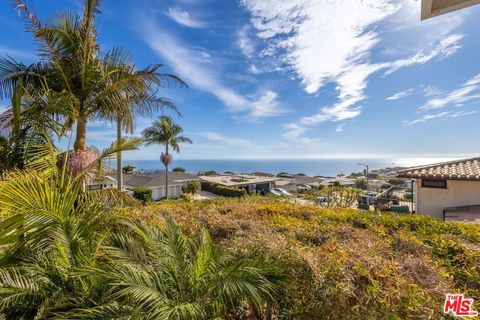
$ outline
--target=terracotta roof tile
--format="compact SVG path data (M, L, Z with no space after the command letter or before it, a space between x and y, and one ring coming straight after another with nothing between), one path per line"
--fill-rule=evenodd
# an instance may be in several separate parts
M398 177L407 178L422 178L439 179L462 180L480 180L480 157L467 159L446 162L429 165L414 167L399 171L397 175Z

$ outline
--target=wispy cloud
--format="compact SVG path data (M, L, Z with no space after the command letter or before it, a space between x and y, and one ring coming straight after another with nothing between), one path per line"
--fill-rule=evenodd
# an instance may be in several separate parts
M411 88L413 89L410 89L404 90L394 94L386 99L391 101L398 100L405 97L411 96L415 91L415 89Z
M361 112L360 102L367 98L365 91L368 86L368 78L373 74L382 70L388 75L402 68L422 64L447 57L458 51L463 34L449 34L458 24L447 25L439 36L432 36L429 43L421 42L423 46L405 57L398 57L393 60L375 63L371 61L373 50L382 39L382 35L375 29L376 25L392 17L389 23L393 30L397 25L405 25L405 21L398 17L397 13L410 14L412 10L401 10L408 5L401 1L379 0L368 0L362 1L340 0L335 1L321 0L317 1L301 0L280 1L272 0L242 0L241 3L251 12L251 24L257 31L257 36L267 44L261 54L271 59L279 56L285 71L292 71L300 79L305 91L310 94L316 94L326 83L335 83L338 94L338 101L331 105L322 107L318 113L304 117L285 128L292 131L285 136L298 135L300 127L305 134L306 127L329 121L342 121L359 116Z
M455 118L471 115L477 113L477 111L473 110L475 111L458 111L456 112L448 111L436 113L423 115L422 117L412 120L404 121L405 126L411 126L417 124L426 122L434 119L438 119Z
M170 7L167 12L166 14L172 19L178 23L185 26L193 28L200 28L205 27L205 23L199 20L193 18L190 14L190 13L184 10L179 7Z
M424 105L420 107L420 110L426 110L443 108L449 106L462 106L464 103L469 102L480 100L480 74L479 74L464 83L457 89L443 94L427 101Z
M230 137L225 136L225 135L214 132L203 132L196 134L207 139L214 142L218 142L224 144L232 146L251 146L252 144L251 142L245 139L236 138Z
M335 130L335 132L343 132L346 124L345 123L341 123L343 124L338 125Z
M265 90L249 97L241 94L235 90L226 86L222 81L218 62L211 59L211 57L199 56L198 49L188 47L183 45L176 39L153 24L147 24L145 30L145 42L158 54L168 61L178 74L191 85L199 89L213 94L228 107L231 112L243 113L242 120L256 120L267 117L276 116L285 113L285 109L281 107L277 99L277 93L270 90Z
M244 25L237 33L237 45L241 51L242 51L245 56L250 58L255 52L255 47L252 39L250 38L249 33L251 33L251 27L248 25Z

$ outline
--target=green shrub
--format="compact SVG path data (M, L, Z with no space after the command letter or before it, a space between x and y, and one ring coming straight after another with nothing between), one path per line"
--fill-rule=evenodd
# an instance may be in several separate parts
M225 187L215 184L207 182L202 182L201 185L201 190L205 190L224 197L241 197L245 195L246 195L246 190L242 189L238 189Z
M152 199L152 190L147 188L141 187L136 187L138 188L134 188L130 189L133 191L133 197L143 202L144 203L150 202Z
M388 180L388 183L395 186L403 184L405 181L405 179L397 178L392 178Z
M404 199L407 200L412 200L413 198L413 194L410 192L406 192L403 196Z
M186 182L188 183L183 187L183 191L185 194L189 194L193 196L201 191L201 186L199 181L194 180Z
M171 170L174 172L186 172L186 169L182 167L176 167Z

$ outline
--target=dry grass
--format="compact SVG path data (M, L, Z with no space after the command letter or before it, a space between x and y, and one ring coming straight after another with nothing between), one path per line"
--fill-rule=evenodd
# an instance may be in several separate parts
M202 227L209 229L216 241L241 256L258 256L277 261L284 269L289 280L277 298L276 315L282 319L435 319L441 318L444 295L448 292L464 292L476 300L480 301L480 253L469 247L480 245L480 226L468 226L447 223L421 216L366 213L348 209L325 209L257 198L240 199L221 199L193 202L163 202L125 213L155 225L158 214L171 215L191 233Z

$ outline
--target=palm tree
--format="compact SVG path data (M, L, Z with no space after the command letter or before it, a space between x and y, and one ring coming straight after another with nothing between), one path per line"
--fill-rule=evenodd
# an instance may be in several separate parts
M179 144L184 143L192 143L190 138L180 135L184 131L179 125L175 123L171 117L167 116L161 116L158 120L154 122L152 126L145 129L142 132L146 145L157 144L165 145L165 153L162 152L160 159L165 166L166 199L168 196L168 166L173 160L173 156L169 152L169 146L178 153L180 150Z
M81 173L71 174L67 169L65 163L69 153L62 153L51 144L46 144L43 149L35 150L41 156L35 161L28 164L28 170L9 172L5 180L0 182L0 229L0 318L13 319L38 319L65 318L57 314L76 308L92 305L101 297L103 282L91 274L82 271L96 266L101 256L101 247L106 238L104 232L113 218L111 209L126 201L135 202L128 196L111 189L86 192L83 189L83 176L88 174L91 168L85 168ZM140 140L123 140L121 145L115 145L103 151L89 166L96 167L106 158L115 155L118 150L135 150Z
M204 229L193 239L185 235L181 227L170 217L161 217L159 227L151 228L134 221L127 222L112 235L106 249L109 260L97 273L108 279L109 295L104 299L104 304L85 310L73 310L65 317L69 319L86 319L85 314L91 315L88 319L122 319L134 314L136 319L224 319L245 307L261 315L265 302L272 300L276 287L282 279L278 267L272 263L258 259L236 258L214 245L209 233Z
M153 65L139 70L131 61L131 57L122 48L115 48L105 53L101 51L96 39L95 20L100 11L98 0L84 0L83 16L79 16L72 12L64 11L45 23L41 22L22 0L16 0L16 8L29 23L28 30L32 31L36 40L40 43L40 62L28 67L9 59L0 60L0 97L11 97L14 113L12 124L17 125L18 101L30 90L37 93L36 97L43 97L45 92L52 92L63 96L62 108L57 115L63 115L66 129L76 124L74 151L82 158L82 153L87 152L87 123L93 119L115 122L122 128L133 132L135 115L150 115L154 112L166 108L175 108L173 103L156 95L159 87L163 87L169 83L186 85L181 79L174 75L159 72L162 65Z

